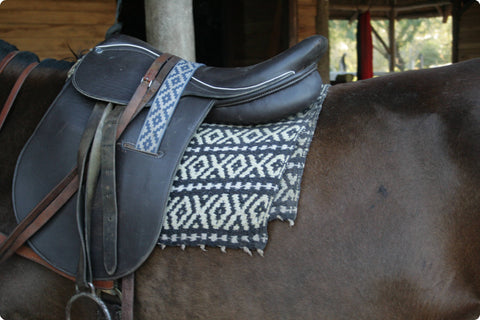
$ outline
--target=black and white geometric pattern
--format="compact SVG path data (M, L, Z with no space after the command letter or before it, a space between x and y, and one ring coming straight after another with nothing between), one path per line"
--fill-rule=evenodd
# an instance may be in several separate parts
M255 250L262 254L268 240L267 223L272 220L277 219L289 221L292 225L296 217L301 181L305 160L321 108L328 89L328 85L324 85L317 100L309 109L276 123L252 126L233 126L214 124L202 124L188 146L176 174L167 205L167 215L159 241L161 246L189 246L231 248L241 248L248 252Z
M184 60L180 60L172 69L169 73L159 89L150 108L136 143L136 149L142 151L152 153L156 153L163 138L164 134L181 96L186 85L197 68L203 64L191 62Z

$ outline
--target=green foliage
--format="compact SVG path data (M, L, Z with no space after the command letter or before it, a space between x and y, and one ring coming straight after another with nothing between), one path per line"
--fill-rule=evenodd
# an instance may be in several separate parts
M411 69L426 68L449 63L451 62L451 55L452 33L451 18L448 19L447 23L443 23L441 18L425 18L421 19L404 19L396 22L395 29L396 50L395 71L402 71ZM347 65L346 72L355 73L357 64L356 47L356 32L357 26L356 22L350 24L346 21L338 20L329 20L330 56L330 70L337 73L340 69L339 63L343 54L346 54L345 60ZM388 72L389 66L388 59L389 55L379 39L372 33L374 52L374 73ZM388 28L389 22L385 20L372 20L372 26L388 46Z
M355 73L357 70L356 36L357 23L356 21L350 24L345 20L329 20L329 35L330 57L330 71L335 72L343 71L346 72ZM346 70L341 70L340 63L343 55L345 55L345 60Z

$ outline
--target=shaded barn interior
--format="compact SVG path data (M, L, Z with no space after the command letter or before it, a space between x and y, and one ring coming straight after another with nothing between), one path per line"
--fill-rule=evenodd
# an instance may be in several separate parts
M480 16L480 4L474 0L426 0L422 1L404 0L337 0L329 2L329 19L341 19L351 21L357 19L359 13L369 10L372 19L383 19L391 21L397 21L401 19L430 18L428 17L442 17L444 21L450 17L452 20L452 33L453 37L452 50L452 62L457 62L466 60L480 56L480 26L477 21Z
M330 19L354 19L358 11L370 11L372 19L387 19L393 18L398 19L413 18L436 17L441 16L446 17L451 14L452 6L452 2L448 0L426 1L410 0L338 0L334 1L330 1Z
M289 27L291 23L289 16L289 0L235 1L209 0L193 0L193 8L195 28L195 45L197 61L214 66L244 66L264 60L289 47ZM130 0L122 0L119 15L119 20L122 25L120 32L146 40L145 23L145 16L142 8L143 0L136 1Z
M233 1L211 0L192 0L194 7L197 61L216 66L242 66L265 60L310 35L318 33L328 35L328 19L356 19L360 11L370 10L373 19L397 19L434 16L453 17L453 61L460 61L480 56L480 27L476 20L480 13L480 5L474 0L427 0L423 1L401 0L338 0L334 1L312 0L245 0ZM21 0L6 0L0 6L0 38L15 44L21 49L35 52L42 58L52 57L57 59L72 58L71 50L76 53L90 48L105 38L106 31L114 24L117 4L116 0ZM119 18L123 25L122 32L143 39L145 35L143 0L123 0ZM325 68L328 74L328 58L324 58Z
M452 59L454 62L467 60L480 57L480 25L479 21L480 17L480 4L473 0L469 1L455 2L453 8L453 34Z

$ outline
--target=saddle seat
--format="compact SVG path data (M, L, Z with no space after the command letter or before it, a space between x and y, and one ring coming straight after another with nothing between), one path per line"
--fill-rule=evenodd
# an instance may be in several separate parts
M314 102L319 93L322 83L315 65L325 51L327 43L324 37L314 35L277 56L253 66L240 68L220 68L197 65L182 92L177 92L178 104L158 145L153 151L146 151L138 147L138 142L156 104L163 104L154 98L132 120L114 144L113 162L114 184L116 191L113 195L118 203L118 212L115 218L114 267L108 267L105 258L106 245L102 203L105 197L101 190L101 181L93 190L92 216L79 224L91 225L91 237L88 241L93 278L97 280L119 279L135 271L147 258L157 243L165 215L166 202L176 169L190 138L204 119L208 121L232 124L254 124L274 121L302 110ZM25 146L18 160L13 183L13 204L16 217L19 222L77 166L77 155L84 133L99 103L118 105L114 110L128 104L150 66L161 53L144 42L125 36L115 36L95 47L77 64L71 76ZM69 275L76 275L82 241L77 231L80 227L76 217L77 200L83 189L80 183L80 191L67 201L47 224L29 240L29 244L36 253L53 266ZM101 179L112 172L101 173Z
M183 91L183 97L192 96L216 100L213 110L209 113L207 121L211 122L231 124L254 124L274 121L302 110L316 99L321 78L316 70L318 60L327 50L327 39L321 36L311 36L293 47L268 60L252 66L233 68L225 68L202 66L197 69ZM137 39L122 35L117 35L94 48L91 53L85 56L74 73L72 82L79 92L94 99L126 105L138 87L139 81L152 63L161 53L149 45Z

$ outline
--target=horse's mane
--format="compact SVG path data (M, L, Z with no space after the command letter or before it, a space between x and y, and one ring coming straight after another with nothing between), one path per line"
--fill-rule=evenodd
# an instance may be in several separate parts
M40 63L41 66L44 67L48 68L53 69L63 70L70 69L74 62L65 60L58 60L50 58L49 58L42 60Z
M74 62L66 60L58 60L50 58L45 59L41 61L35 53L27 51L23 51L17 56L24 61L39 61L41 67L44 67L52 69L63 70L69 69L73 64ZM9 43L5 41L0 39L0 58L12 51L19 50L16 46Z
M12 51L17 50L18 50L17 47L5 41L0 39L0 53L5 54Z
M0 57L4 56L12 51L18 51L17 47L5 41L0 39ZM39 59L37 55L31 52L25 51L21 51L18 55L22 60L29 61L39 61Z

